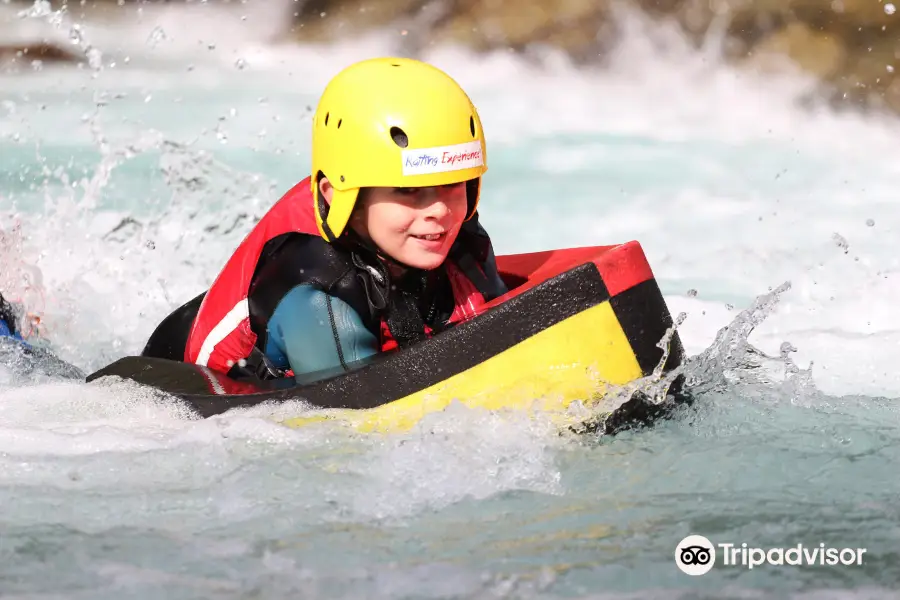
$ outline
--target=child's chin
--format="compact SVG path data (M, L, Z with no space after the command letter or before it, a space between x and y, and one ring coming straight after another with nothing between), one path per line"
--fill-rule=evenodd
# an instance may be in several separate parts
M425 255L417 254L416 255L407 257L402 262L412 267L424 270L431 270L437 268L445 261L446 257L438 254L429 254Z

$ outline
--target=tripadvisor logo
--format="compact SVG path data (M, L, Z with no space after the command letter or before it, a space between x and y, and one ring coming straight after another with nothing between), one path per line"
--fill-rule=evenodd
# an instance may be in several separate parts
M692 576L705 575L716 563L716 548L706 537L698 535L690 535L683 539L676 548L675 555L676 564L681 571Z
M823 542L815 546L806 546L802 544L786 548L782 547L764 549L750 546L746 543L737 544L729 543L713 544L708 538L698 535L689 535L678 543L675 552L675 561L677 566L683 573L693 576L703 575L709 572L718 561L721 566L746 568L750 570L763 565L780 566L839 566L857 566L862 564L866 548L843 548L827 547Z

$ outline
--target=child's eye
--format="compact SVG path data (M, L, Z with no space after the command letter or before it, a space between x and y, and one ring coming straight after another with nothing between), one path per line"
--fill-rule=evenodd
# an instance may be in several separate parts
M408 195L408 196L417 194L420 188L412 188L402 187L400 188L395 188L395 192L402 195Z

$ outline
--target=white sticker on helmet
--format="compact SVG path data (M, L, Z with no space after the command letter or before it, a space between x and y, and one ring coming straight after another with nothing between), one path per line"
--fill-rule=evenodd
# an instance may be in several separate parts
M418 175L460 170L483 166L484 160L480 142L476 141L448 146L402 150L402 163L403 175Z

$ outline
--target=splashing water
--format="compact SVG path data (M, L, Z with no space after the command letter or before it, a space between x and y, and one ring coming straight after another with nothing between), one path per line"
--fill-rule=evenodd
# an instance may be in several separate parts
M0 576L4 595L175 597L477 597L822 595L831 587L847 598L885 596L897 579L898 414L894 397L900 389L890 352L897 342L895 302L900 264L893 250L899 223L894 207L897 125L791 106L806 91L802 80L761 82L675 48L661 57L639 44L623 47L606 73L579 70L561 61L548 70L502 55L481 58L444 48L425 56L457 76L479 105L492 150L481 216L500 253L640 239L691 356L676 373L655 374L604 398L597 411L615 408L638 391L663 404L675 376L683 376L694 401L654 428L611 436L562 434L540 415L494 414L454 405L399 436L354 436L327 422L290 431L270 419L306 411L300 403L235 411L200 420L172 399L126 382L78 383L55 363L0 346L0 502L4 508ZM89 70L50 69L1 80L0 252L2 285L39 313L52 351L87 372L140 350L148 334L169 311L209 285L228 253L280 194L307 174L309 114L326 79L348 61L392 48L382 37L320 49L279 49L206 35L195 52L172 58L186 30L144 8L140 32L115 46L101 24L82 24L38 1L26 17L51 20L85 55ZM672 564L676 544L688 534L756 546L866 546L870 551L861 567L716 568L703 578L686 577ZM158 44L146 44L157 25L167 34Z

